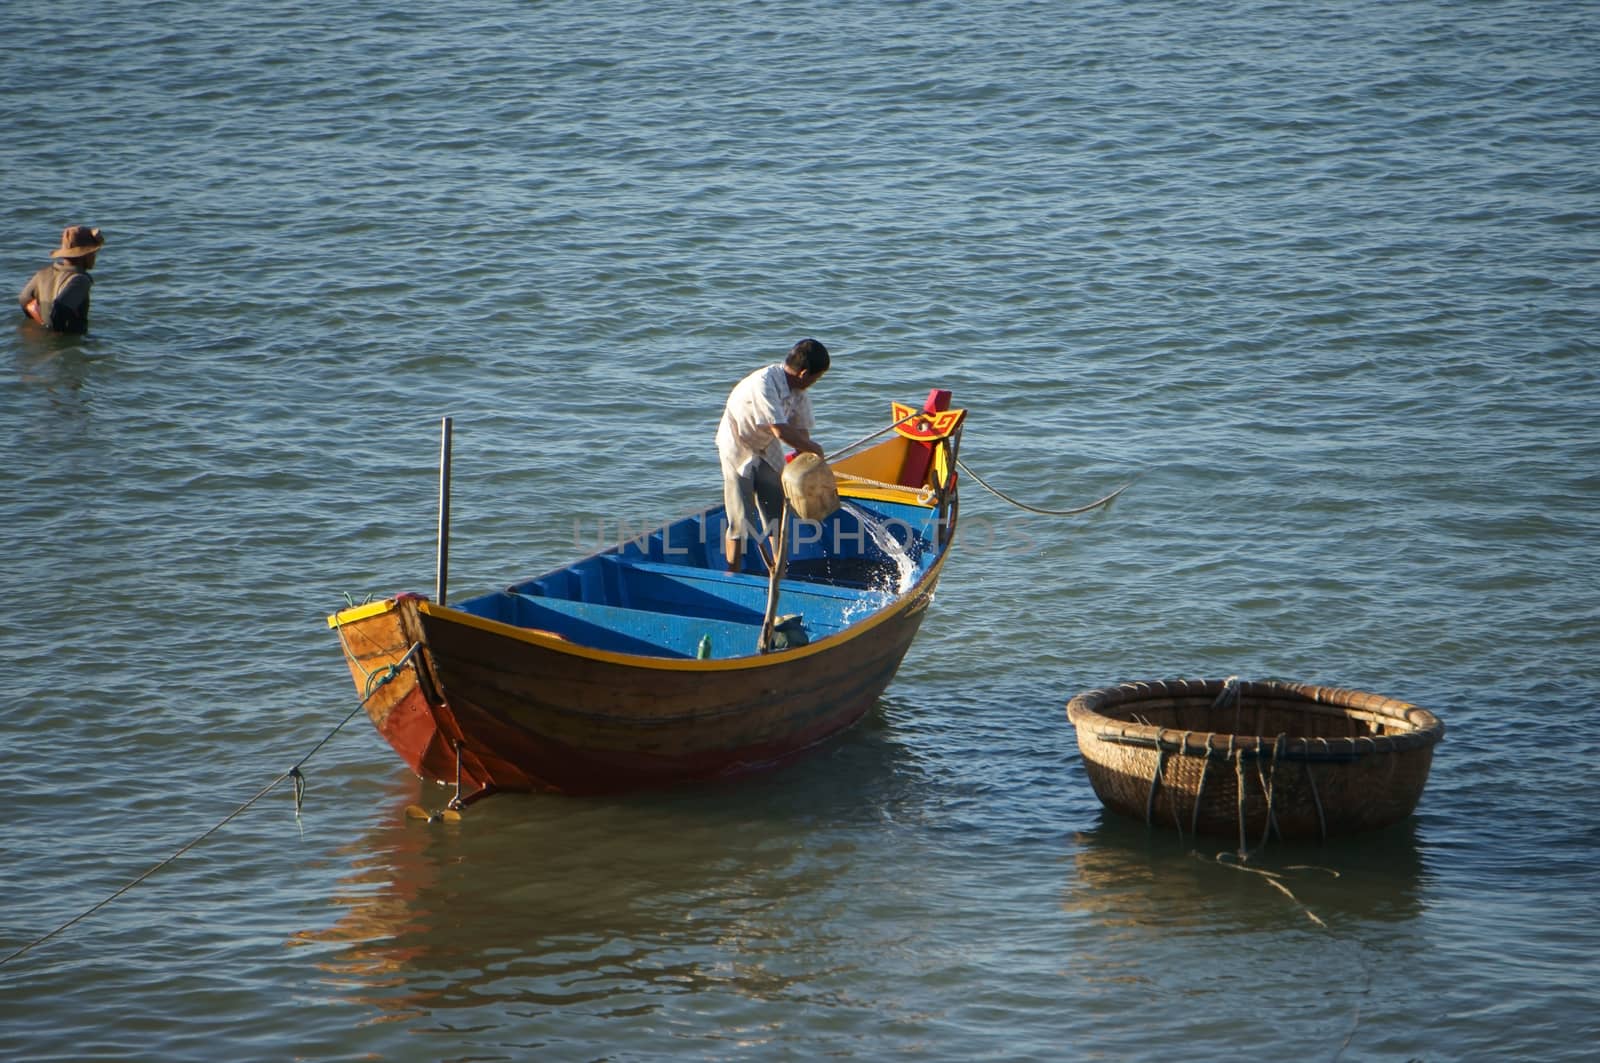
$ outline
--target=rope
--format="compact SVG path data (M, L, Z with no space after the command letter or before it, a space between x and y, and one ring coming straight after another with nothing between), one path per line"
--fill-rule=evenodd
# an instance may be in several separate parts
M887 426L842 447L827 458L831 462L898 427L908 421L920 416L929 416L926 411L918 409L911 412Z
M1234 675L1226 678L1222 688L1211 706L1211 711L1214 712L1228 704L1231 699L1237 698L1239 691L1239 675Z
M1135 482L1129 481L1107 495L1093 502L1080 506L1064 510L1050 510L1029 505L1007 495L986 482L963 461L958 458L957 465L987 490L1009 504L1029 512L1047 516L1069 516L1083 513L1109 504Z
M372 674L364 668L347 643L342 623L339 618L339 614L334 615L334 625L343 653L352 666L362 673L365 690L371 690ZM351 601L350 595L346 593L346 600Z
M1221 866L1257 875L1265 879L1267 883L1278 890L1298 906L1310 921L1325 930L1329 930L1328 924L1299 899L1281 880L1283 876L1276 872L1237 864L1224 859L1225 854L1219 854L1215 862Z
M344 714L344 718L314 746L285 775L299 776L301 765L316 756L318 749L321 749L353 719L357 713L366 708L366 703L371 700L405 667L422 647L421 642L413 642L410 649L397 661L383 672L367 672L366 677L366 694L357 706ZM305 792L304 783L296 783L296 792ZM284 780L281 774L271 786L276 786ZM299 801L294 806L294 815L299 815Z
M284 772L210 828L102 900L45 934L0 959L0 967L57 936L104 908L191 850L255 804L288 778L294 778L296 812L298 817L304 790L304 778L300 768L353 718L380 689L396 676L420 648L420 644L413 644L406 654L383 674L375 686L369 681L370 691L352 711L291 768Z
M1266 811L1262 837L1258 849L1265 847L1270 839L1272 831L1277 828L1275 820L1275 777L1280 747L1286 740L1286 735L1281 733L1274 741L1271 760L1267 769L1263 770L1260 761L1259 753L1260 737L1258 736L1258 747L1257 767L1266 800ZM1281 839L1281 829L1279 835Z
M836 478L840 481L846 481L893 491L909 491L913 488L903 484L894 484L844 472L836 472ZM935 491L930 486L919 489L916 499L918 504L927 505L935 497Z
M1207 776L1212 755L1212 739L1215 733L1208 733L1206 737L1205 753L1202 762L1201 770L1196 789L1191 819L1191 832L1198 836L1198 819L1200 814Z
M1147 797L1146 816L1147 826L1153 825L1153 810L1161 776L1166 764L1169 752L1165 747L1159 750L1157 762L1154 769Z
M1179 836L1179 841L1182 845L1183 829L1180 811L1176 792L1170 802L1175 828ZM1188 741L1192 732L1186 730L1183 734L1177 752L1180 758L1188 756Z
M1217 853L1214 859L1216 865L1259 876L1291 901L1309 921L1336 939L1338 935L1320 916L1294 894L1282 880L1285 876L1277 872L1245 866L1228 860L1226 853ZM1366 997L1372 993L1374 971L1359 943L1353 943L1365 978L1359 994ZM1362 1008L1359 999L1352 1014L1351 1027L1333 1058L1338 1061L1349 1047L1361 1024ZM1338 879L1341 875L1336 870L1302 865L1289 865L1285 871L1323 871ZM1194 853L1195 857L1203 859L1200 854Z
M1049 516L1069 516L1083 513L1107 505L1133 484L1131 480L1109 494L1088 504L1064 510L1050 510L1029 505L1007 495L986 482L963 461L958 458L956 464L988 491L1012 505L1029 512ZM928 416L925 410L915 410L900 418L889 425L842 447L828 456L830 463L907 422L920 416ZM849 476L853 480L875 486L904 489L903 485L887 484L861 477ZM841 477L850 475L840 473Z
M1303 765L1310 787L1318 817L1320 841L1326 842L1327 838L1326 820L1316 783L1316 779L1308 756ZM1320 739L1326 753L1328 743L1324 736Z
M1243 758L1234 749L1234 735L1230 735L1229 753L1234 762L1236 777L1236 810L1239 834L1238 857L1243 860L1248 858L1246 831L1245 797L1246 777L1243 765Z

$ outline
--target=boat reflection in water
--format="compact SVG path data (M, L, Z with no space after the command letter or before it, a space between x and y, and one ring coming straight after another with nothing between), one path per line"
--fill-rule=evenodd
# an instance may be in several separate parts
M351 864L333 900L340 910L332 926L298 932L289 944L319 953L317 964L344 999L376 1009L378 1021L399 1021L430 1013L516 1006L521 1024L571 1012L571 1006L652 1007L665 995L718 991L724 997L801 1002L826 992L813 984L818 973L857 946L843 939L833 915L857 891L848 879L860 862L851 826L909 814L921 791L918 769L876 712L836 745L771 776L647 794L573 800L511 796L474 806L460 824L407 820L401 811L415 791L396 794L390 817L342 854ZM481 1016L490 1025L511 1021L498 1014Z

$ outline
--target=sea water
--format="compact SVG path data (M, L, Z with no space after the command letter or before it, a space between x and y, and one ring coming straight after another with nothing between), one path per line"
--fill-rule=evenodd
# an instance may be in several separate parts
M105 0L76 10L21 0L7 7L0 257L16 291L72 222L103 227L88 337L45 337L19 321L0 332L5 797L0 954L65 930L0 967L0 1057L8 1059L1073 1059L1580 1060L1600 1041L1594 958L1600 947L1600 729L1600 433L1600 19L1592 2L1031 3L543 2L380 5ZM967 410L962 462L1020 503L1064 510L1139 477L1111 510L1061 520L1019 510L969 483L937 600L888 692L859 728L774 776L619 799L496 796L449 825L406 820L408 804L439 808L450 792L417 782L360 716L336 731L359 699L325 616L353 597L433 590L440 417L455 418L450 587L486 593L593 551L592 530L651 527L720 498L714 431L729 388L807 334L828 344L835 363L811 394L825 448L872 433L937 386ZM1088 784L1063 707L1074 694L1129 680L1237 675L1354 687L1424 705L1448 725L1417 815L1380 835L1265 850L1243 871L1192 840L1106 815ZM311 752L298 816L289 779L244 807Z

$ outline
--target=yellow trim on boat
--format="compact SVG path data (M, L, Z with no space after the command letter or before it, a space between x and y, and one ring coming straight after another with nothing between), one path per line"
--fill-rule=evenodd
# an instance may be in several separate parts
M680 671L726 671L768 667L780 660L796 660L813 655L859 637L876 627L915 608L926 608L930 596L924 588L936 581L948 556L946 551L905 596L870 618L841 632L805 646L766 655L755 654L736 658L691 659L649 657L593 648L532 629L519 627L422 600L418 602L419 610L428 616L493 633L563 653L607 663L643 668Z
M334 628L374 616L380 615L393 609L396 603L394 599L386 599L347 608L327 618L327 626Z
M602 662L668 670L717 671L764 667L774 662L777 655L755 655L733 658L694 659L662 658L625 654L581 645L557 635L536 629L515 626L420 599L417 607L424 614L561 652ZM783 659L800 659L855 638L914 607L926 607L927 593L920 588L936 581L950 552L945 549L922 579L898 601L856 626L803 647L782 651ZM840 497L913 505L931 509L926 489L885 485L841 484ZM328 628L337 628L392 611L399 605L397 599L390 598L347 608L327 617Z

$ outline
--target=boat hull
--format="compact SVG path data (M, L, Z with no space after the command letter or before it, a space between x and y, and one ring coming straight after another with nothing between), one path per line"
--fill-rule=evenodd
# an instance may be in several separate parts
M936 569L916 589L859 629L786 653L724 660L686 661L627 658L565 643L559 638L482 619L406 595L337 624L351 671L373 725L419 776L459 784L463 796L498 790L595 794L664 786L772 768L851 727L871 709L891 681L920 627L938 580Z

